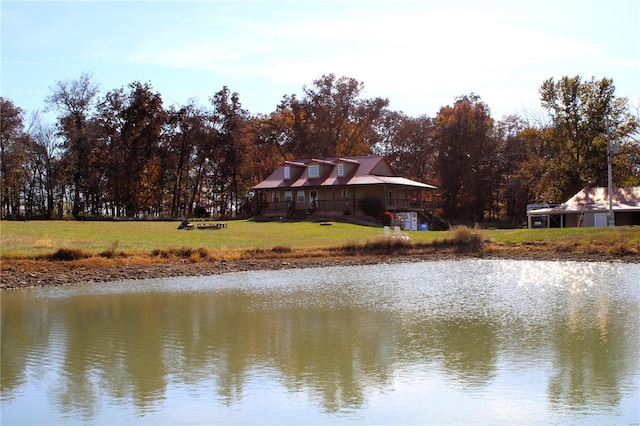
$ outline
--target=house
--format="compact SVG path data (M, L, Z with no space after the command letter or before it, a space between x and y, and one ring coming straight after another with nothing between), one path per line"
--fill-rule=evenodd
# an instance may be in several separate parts
M433 193L436 187L399 176L383 156L360 156L343 158L301 159L285 162L263 181L254 187L257 193L257 212L259 217L268 219L309 220L326 220L339 217L350 216L354 218L377 217L384 211L389 211L395 214L395 221L406 229L418 229L418 223L430 225L430 229L448 228L448 224L435 216L427 206L433 206Z
M584 188L564 203L551 207L531 209L527 212L529 228L554 227L590 227L607 226L609 207L609 192L607 187ZM611 199L611 207L615 226L634 225L640 225L640 187L628 187L626 188L613 188Z

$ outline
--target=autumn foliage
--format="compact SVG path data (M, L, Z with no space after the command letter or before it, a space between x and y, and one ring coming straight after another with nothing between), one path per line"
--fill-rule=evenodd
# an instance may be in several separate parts
M150 84L138 82L101 94L99 86L88 73L75 80L56 82L44 103L58 115L54 124L31 118L8 99L0 99L2 116L0 153L1 175L0 212L2 218L147 218L208 216L225 217L247 217L253 215L252 188L286 159L383 154L402 176L438 186L439 192L433 207L449 221L468 224L486 221L521 223L528 203L563 201L584 186L606 185L606 158L609 141L620 148L613 158L614 186L640 186L640 145L638 137L638 114L631 111L628 99L615 97L613 82L607 79L583 81L579 76L545 80L539 89L545 120L513 115L496 120L480 97L474 93L457 97L451 105L443 106L433 118L426 115L414 117L390 109L387 98L362 98L364 84L352 78L324 75L303 89L303 96L285 95L273 113L253 115L241 107L240 95L225 87L212 95L206 107L193 101L181 106L168 106Z

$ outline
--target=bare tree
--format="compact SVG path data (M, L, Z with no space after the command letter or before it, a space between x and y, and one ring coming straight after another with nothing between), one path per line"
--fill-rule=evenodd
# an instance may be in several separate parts
M39 209L46 218L62 217L62 196L63 190L61 178L61 164L60 157L62 144L55 126L44 122L37 112L33 117L31 125L29 129L30 141L28 148L28 156L33 174L33 185L32 192L39 194Z

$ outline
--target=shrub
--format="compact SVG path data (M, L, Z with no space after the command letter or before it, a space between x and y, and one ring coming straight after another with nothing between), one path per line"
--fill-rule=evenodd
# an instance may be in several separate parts
M391 226L391 225L393 221L393 215L391 212L387 211L386 211L382 213L381 213L379 218L383 225L386 226Z
M196 248L195 249L187 247L183 247L177 250L177 256L182 258L189 259L195 263L205 259L210 255L207 249L202 247Z
M409 238L407 237L393 235L391 236L383 236L379 237L374 240L368 240L364 247L365 252L369 253L371 252L375 254L398 254L407 252L411 247L412 245Z
M466 226L458 226L454 227L450 238L432 242L433 247L449 247L454 249L458 253L478 252L483 247L484 239L481 233L478 229L472 229Z
M182 247L178 249L173 248L165 250L163 249L156 249L151 252L152 257L168 258L172 256L180 258L189 259L194 262L197 262L209 258L209 252L206 248L200 247L198 248Z
M275 247L271 248L271 252L275 253L279 253L283 254L287 253L291 253L292 249L290 247L286 246L273 246Z
M88 258L92 256L91 254L80 249L61 248L54 253L48 256L48 259L52 261L70 261L84 259Z
M404 236L388 235L390 236L381 236L373 240L367 240L366 243L362 244L352 241L345 244L340 247L340 251L345 254L355 255L358 254L389 255L406 253L412 248L412 244L409 238Z
M109 249L106 250L100 253L99 256L110 259L116 256L117 255L123 256L124 254L123 252L117 253L116 252L117 249L119 245L119 240L114 240L116 241L113 241Z
M169 252L166 250L159 249L155 249L150 252L151 256L154 257L166 258L169 256Z

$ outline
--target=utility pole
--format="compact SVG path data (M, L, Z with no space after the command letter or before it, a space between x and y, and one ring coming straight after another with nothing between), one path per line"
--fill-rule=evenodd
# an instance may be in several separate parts
M612 163L611 159L612 153L612 147L611 142L609 124L609 120L607 116L606 123L606 129L605 129L607 141L607 154L608 176L608 197L609 205L607 217L608 221L608 226L615 226L615 219L612 207Z

